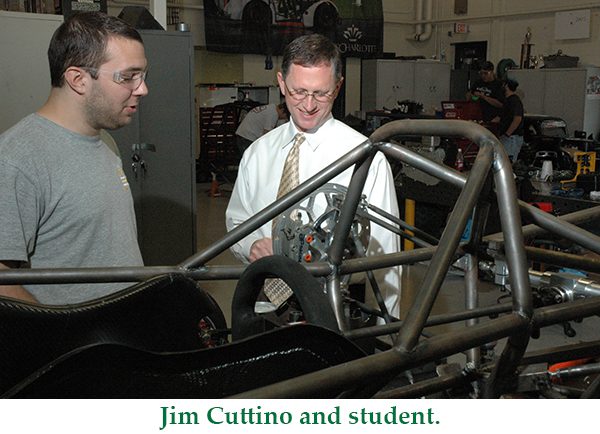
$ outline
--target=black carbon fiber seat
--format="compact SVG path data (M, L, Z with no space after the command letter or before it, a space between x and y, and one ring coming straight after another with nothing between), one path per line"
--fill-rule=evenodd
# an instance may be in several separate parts
M47 365L3 395L7 398L221 398L332 366L364 356L363 352L355 345L335 332L314 325L296 325L275 330L230 344L208 349L175 353L153 353L115 344L98 344L76 350Z
M46 306L23 303L10 299L0 298L0 347L2 351L0 358L0 393L4 392L37 370L67 353L81 348L106 344L122 345L149 351L181 351L202 348L197 326L203 318L216 313L222 316L219 308L208 295L197 287L194 281L180 276L166 275L133 286L103 298L80 304L64 306Z

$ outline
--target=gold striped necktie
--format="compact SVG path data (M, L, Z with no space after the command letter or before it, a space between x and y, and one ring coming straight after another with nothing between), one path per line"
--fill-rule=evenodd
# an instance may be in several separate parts
M288 193L299 185L299 151L300 147L305 140L304 134L299 133L294 137L294 142L286 158L282 173L282 174L277 195L277 199Z
M288 193L299 185L299 151L300 147L305 140L305 135L298 132L294 138L294 142L286 158L281 178L277 195L277 200ZM287 284L280 279L269 279L265 281L264 292L267 297L274 305L278 307L284 303L293 293ZM272 228L274 232L278 217L273 220Z

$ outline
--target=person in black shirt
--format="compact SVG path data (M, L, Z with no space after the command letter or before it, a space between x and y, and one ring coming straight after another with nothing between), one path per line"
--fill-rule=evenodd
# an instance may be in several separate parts
M524 131L523 122L524 109L521 99L515 92L519 83L511 79L507 79L504 84L505 100L499 122L498 135L512 162L516 161L523 143L523 135Z
M494 66L492 62L487 61L483 63L479 72L481 78L472 85L470 90L467 94L467 99L478 100L480 103L483 121L489 123L495 118L500 115L504 100L504 94L502 82L496 78L494 71Z

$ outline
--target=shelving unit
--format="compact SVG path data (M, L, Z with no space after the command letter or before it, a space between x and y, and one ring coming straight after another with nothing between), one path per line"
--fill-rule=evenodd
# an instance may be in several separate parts
M238 164L240 158L235 141L235 132L238 126L239 115L239 111L232 103L224 106L199 108L199 115L200 147L200 157L199 161L204 171L226 171L229 166Z

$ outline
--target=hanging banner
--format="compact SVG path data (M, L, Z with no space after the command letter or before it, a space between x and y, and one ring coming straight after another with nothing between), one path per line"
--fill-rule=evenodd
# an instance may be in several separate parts
M368 58L381 56L383 49L383 19L382 0L204 0L205 20L205 37L208 50L223 52L274 55L280 55L287 44L297 37L309 33L321 33L333 40L339 46L342 56Z

